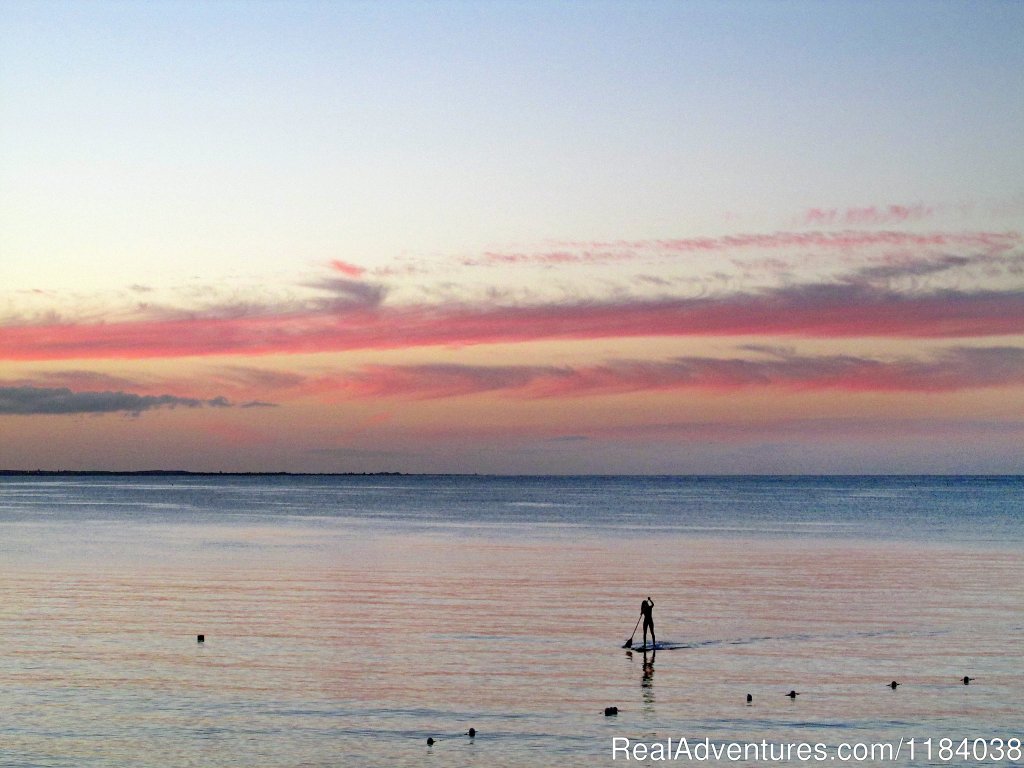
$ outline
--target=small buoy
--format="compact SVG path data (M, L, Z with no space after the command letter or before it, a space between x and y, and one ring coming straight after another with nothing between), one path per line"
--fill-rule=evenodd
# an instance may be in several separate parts
M753 699L752 694L747 693L746 697L746 701L748 704L753 702L752 701Z
M888 685L892 688L891 689L895 690L900 684L900 683L894 680Z
M794 699L800 694L794 690L792 690L787 694L786 695L792 699Z
M604 716L613 716L618 714L618 708L615 706L609 706L604 709Z
M476 737L476 732L475 728L471 727L468 732L468 735L471 739Z
M203 634L198 634L197 637L197 642L200 643L204 643L205 641L205 635Z
M967 685L976 678L965 676L962 679L963 685Z
M426 741L426 742L428 746L432 746L435 742L436 741L432 737L428 737Z

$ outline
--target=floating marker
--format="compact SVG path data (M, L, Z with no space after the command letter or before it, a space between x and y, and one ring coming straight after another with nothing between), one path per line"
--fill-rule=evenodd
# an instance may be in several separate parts
M200 643L204 643L205 641L205 635L203 634L198 634L197 637L197 642Z
M618 714L618 708L615 706L609 706L604 709L604 716L614 716Z

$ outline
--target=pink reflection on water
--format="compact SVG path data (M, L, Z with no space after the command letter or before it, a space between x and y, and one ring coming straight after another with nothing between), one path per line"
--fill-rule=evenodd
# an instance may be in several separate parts
M703 736L787 736L798 722L810 734L820 722L885 731L884 723L929 721L1009 723L1016 717L1016 693L1024 683L1018 661L1024 650L1024 566L1017 552L927 544L670 534L640 538L552 531L540 538L440 533L365 533L344 522L319 522L285 532L246 526L193 528L127 527L117 534L128 547L111 549L103 562L23 556L0 563L5 599L0 611L0 634L9 639L0 669L9 686L34 693L44 722L86 731L89 714L66 707L68 695L86 695L124 730L118 758L140 760L147 732L192 728L196 710L217 729L274 715L272 727L302 729L318 706L334 713L331 727L412 729L429 716L465 728L465 718L518 717L493 727L571 734L618 726L595 719L607 704L619 705L621 722L652 733L685 726ZM648 658L621 650L647 594L654 596L658 639L678 647ZM965 673L980 679L972 688L957 684ZM793 687L803 694L794 702L782 695ZM203 708L207 701L221 702L217 714ZM904 683L895 693L885 686L893 678Z

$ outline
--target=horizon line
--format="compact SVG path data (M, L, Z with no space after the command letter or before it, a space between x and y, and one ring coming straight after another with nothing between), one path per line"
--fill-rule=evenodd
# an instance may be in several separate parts
M175 469L123 470L52 470L0 469L0 477L53 476L137 476L280 477L473 477L496 478L696 478L926 478L1024 478L1024 473L937 472L877 473L868 472L836 473L603 473L529 473L459 472L350 471L328 472L274 470L244 471L204 471Z

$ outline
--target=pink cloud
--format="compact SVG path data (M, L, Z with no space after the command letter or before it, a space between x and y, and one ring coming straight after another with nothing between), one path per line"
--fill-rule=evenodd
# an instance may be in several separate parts
M472 366L445 364L410 366L372 366L334 383L338 390L357 397L410 397L418 399L444 398L489 392L504 392L527 398L567 397L663 390L694 389L729 391L746 388L831 389L860 392L948 392L975 388L1024 385L1024 348L1001 347L980 349L955 348L931 360L884 360L852 356L802 356L782 353L765 360L684 357L663 361L625 361L589 367L547 366Z
M381 305L379 296L343 299L277 313L267 306L252 315L219 317L212 313L193 317L101 323L66 323L10 325L0 329L0 360L167 358L210 355L250 355L520 342L559 339L586 339L666 336L941 337L978 337L1024 333L1024 290L903 293L852 283L806 285L708 298L617 299L604 301L490 306L459 304L392 306Z
M331 261L330 264L331 268L350 278L360 278L365 272L364 268L337 259Z
M889 225L929 219L935 216L936 208L916 203L915 205L898 205L855 207L842 209L832 208L827 209L817 208L808 209L802 218L804 223L811 226L822 226L839 225L843 226L872 225Z
M639 259L683 254L724 252L748 250L843 250L873 248L956 249L970 249L989 255L1004 253L1024 243L1024 237L1018 232L913 233L894 231L869 231L846 230L837 232L785 232L745 234L716 237L682 238L652 240L580 241L561 243L557 250L537 251L486 252L479 257L464 259L465 266L490 266L516 264L550 265L612 263Z

